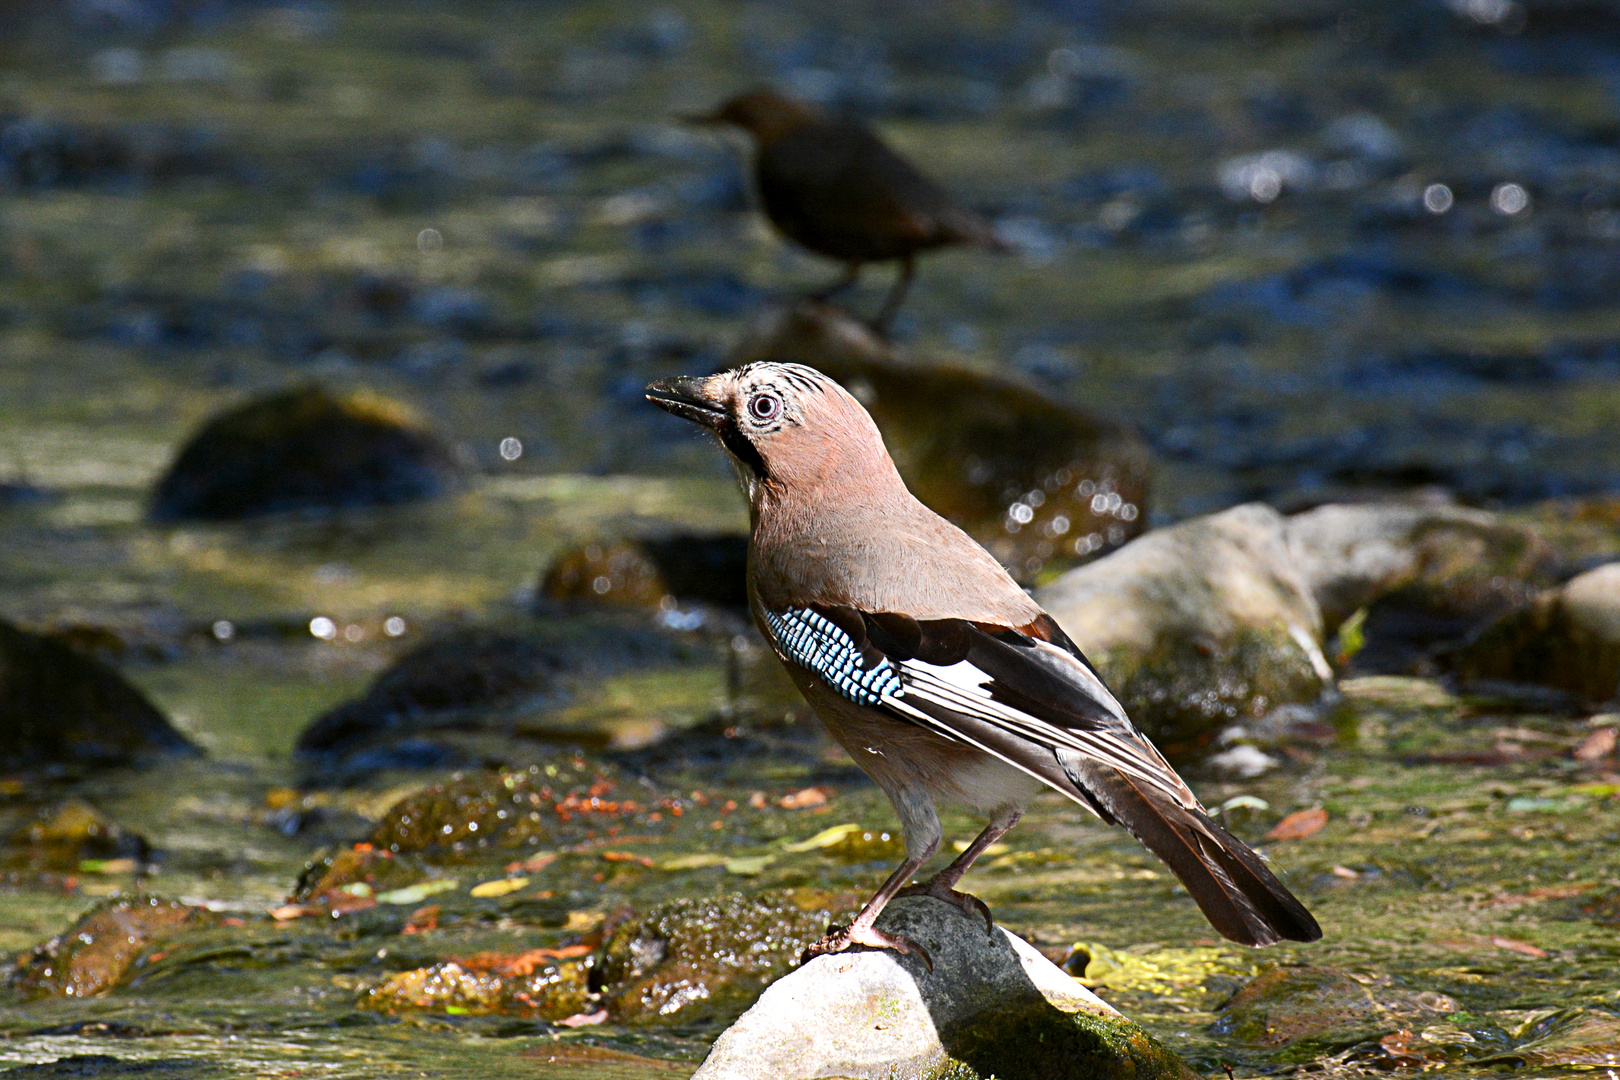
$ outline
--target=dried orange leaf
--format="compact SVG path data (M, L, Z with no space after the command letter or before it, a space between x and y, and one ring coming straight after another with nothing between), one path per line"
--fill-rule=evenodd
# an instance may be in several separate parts
M1266 835L1266 839L1278 842L1305 839L1320 831L1328 821L1328 812L1324 809L1319 807L1294 812L1286 816Z

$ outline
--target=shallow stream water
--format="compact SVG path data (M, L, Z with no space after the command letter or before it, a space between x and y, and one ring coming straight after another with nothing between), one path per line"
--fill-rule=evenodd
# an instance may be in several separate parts
M102 898L137 888L216 910L218 927L101 998L0 998L0 1065L104 1053L188 1076L683 1076L719 1029L715 1021L564 1028L536 1019L365 1009L365 992L391 974L449 957L568 944L622 906L789 887L870 890L898 852L891 810L847 760L798 725L779 757L650 764L627 748L725 716L780 716L792 700L763 672L761 697L738 702L724 630L691 631L694 661L577 686L556 723L591 747L584 763L685 812L561 836L557 861L529 876L543 913L469 893L507 875L504 856L467 855L436 931L404 935L408 905L335 918L274 919L309 861L362 838L393 801L445 774L385 772L348 787L311 781L290 756L297 733L431 633L526 618L541 569L569 545L652 529L741 530L747 519L718 452L639 399L648 378L715 367L752 317L834 272L779 242L750 213L735 148L669 120L764 79L862 115L1020 244L1016 257L950 252L926 261L896 334L910 352L1013 375L1142 431L1160 459L1148 519L1157 525L1254 497L1285 507L1420 487L1556 519L1546 500L1612 493L1620 478L1620 16L1605 4L1174 2L1121 9L1085 2L858 4L135 3L18 7L0 45L0 479L27 494L0 504L0 615L36 629L81 628L207 755L154 770L0 779L0 801L81 797L156 850L151 873L17 870L0 887L0 950L22 954ZM967 879L1006 924L1058 958L1083 942L1101 993L1207 1072L1431 1070L1544 1076L1574 1065L1557 1040L1620 1049L1620 778L1571 759L1590 719L1453 694L1431 679L1355 678L1279 770L1242 784L1192 773L1199 795L1256 843L1287 812L1322 806L1325 828L1267 848L1327 931L1321 944L1248 952L1219 941L1147 852L1053 796ZM400 398L455 442L475 479L449 499L339 518L160 528L144 519L148 489L196 424L253 393L313 381ZM1265 964L1332 966L1369 989L1350 1035L1281 1047L1217 1022L1217 1009ZM839 855L784 847L845 823L870 838ZM507 749L524 762L574 762L565 739ZM826 804L782 810L780 798L814 786ZM334 641L309 635L314 617L333 620ZM876 309L878 272L853 303Z

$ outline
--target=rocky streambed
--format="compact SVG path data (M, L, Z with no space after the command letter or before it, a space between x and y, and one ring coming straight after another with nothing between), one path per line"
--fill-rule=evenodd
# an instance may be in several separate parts
M0 1005L0 1066L12 1076L689 1076L735 1018L771 1033L771 1002L837 985L823 964L786 980L801 948L881 881L902 850L887 803L819 732L736 609L742 510L718 454L639 400L646 380L769 354L823 365L874 411L910 483L990 546L1057 613L1227 826L1266 852L1324 924L1321 944L1246 952L1217 939L1170 877L1130 839L1047 799L967 879L1018 939L977 939L960 954L1042 990L989 1025L1148 1073L1327 1074L1549 1075L1614 1067L1620 1054L1620 821L1616 313L1613 13L1567 2L1317 5L1277 2L1119 8L1029 2L885 14L837 2L718 12L679 5L72 4L0 10L8 66L0 111ZM666 120L760 79L861 114L1002 228L1018 255L945 254L927 263L890 344L829 309L790 303L828 271L758 229L731 152ZM947 1018L916 1060L945 1075L1049 1075L1052 1061L973 1034L980 1013L882 957L850 966L897 1016Z

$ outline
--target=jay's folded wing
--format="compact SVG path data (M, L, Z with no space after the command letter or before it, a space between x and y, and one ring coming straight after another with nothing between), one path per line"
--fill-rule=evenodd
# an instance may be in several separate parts
M1311 916L1246 846L1210 820L1183 781L1129 719L1088 662L1047 615L1020 629L955 619L921 621L893 613L863 613L847 607L817 607L765 613L774 644L786 659L811 671L843 697L975 747L1031 775L1097 813L1105 821L1124 826L1177 873L1218 931L1239 942L1264 945L1280 939L1315 940L1321 933Z

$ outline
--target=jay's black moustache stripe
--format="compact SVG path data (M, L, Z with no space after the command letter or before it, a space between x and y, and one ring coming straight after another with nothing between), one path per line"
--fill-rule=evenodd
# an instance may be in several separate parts
M761 480L768 478L769 474L765 461L757 449L738 428L735 421L728 417L716 424L715 430L726 451L746 466Z

